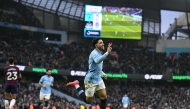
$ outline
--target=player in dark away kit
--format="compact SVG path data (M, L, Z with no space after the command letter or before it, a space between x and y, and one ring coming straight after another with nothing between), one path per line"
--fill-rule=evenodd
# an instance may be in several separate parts
M21 73L20 72L18 67L14 65L14 59L9 59L9 66L7 66L4 68L5 78L5 83L6 81L5 86L5 109L13 109L14 104L15 105L17 93L18 91L18 79L22 77ZM10 95L11 97L10 105L9 103Z

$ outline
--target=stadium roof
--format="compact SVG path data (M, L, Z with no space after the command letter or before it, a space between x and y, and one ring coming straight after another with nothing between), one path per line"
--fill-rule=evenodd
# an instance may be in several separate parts
M148 9L161 10L159 9L168 10L180 11L184 12L186 11L186 7L185 5L189 0L20 0L22 3L23 4L36 8L46 11L57 13L59 15L68 17L73 18L77 20L83 20L84 12L84 4L102 5L115 6L124 6L141 8ZM15 0L13 1L17 1L19 0Z

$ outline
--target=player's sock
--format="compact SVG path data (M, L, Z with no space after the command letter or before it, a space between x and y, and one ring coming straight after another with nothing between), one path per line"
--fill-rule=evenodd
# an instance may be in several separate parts
M7 100L4 101L5 105L5 109L8 109L9 107L9 101Z
M101 100L100 109L106 109L106 103L107 99L103 100Z
M80 86L79 85L75 85L75 87L77 90Z
M12 108L15 104L16 100L14 99L12 99L10 103L10 106L8 106Z
M100 98L99 97L97 93L94 93L94 97L96 98Z
M41 103L40 101L38 104L38 109L40 109Z
M81 90L83 89L79 86L75 89L77 89L79 96L84 100L82 101L86 102L86 96L84 90Z
M48 106L48 101L45 101L44 109L46 109Z

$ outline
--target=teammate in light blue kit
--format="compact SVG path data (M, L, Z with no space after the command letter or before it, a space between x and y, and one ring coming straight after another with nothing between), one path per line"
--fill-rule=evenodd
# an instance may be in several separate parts
M127 95L126 93L122 98L123 108L126 109L128 108L130 101L128 96Z
M86 103L90 104L92 101L94 97L94 93L96 92L101 100L100 108L102 109L106 109L106 103L107 99L106 88L104 83L103 80L100 75L101 75L101 72L106 80L107 78L106 74L102 71L103 67L103 61L108 55L111 52L112 48L112 43L109 43L107 48L107 52L103 54L102 54L104 50L104 44L102 40L103 39L98 38L94 38L92 42L94 49L91 53L89 57L89 62L88 60L89 65L89 69L87 75L85 77L84 81L85 89L85 93L79 85L79 81L77 80L73 81L75 82L70 82L66 85L68 86L75 87L77 90L80 96Z
M51 71L51 69L47 69L46 71L46 75L42 76L39 82L40 87L41 85L40 96L40 101L38 105L40 109L40 106L43 101L44 100L45 100L45 104L44 109L46 109L48 106L48 102L50 98L51 92L51 88L53 85L54 77L51 76L52 69Z

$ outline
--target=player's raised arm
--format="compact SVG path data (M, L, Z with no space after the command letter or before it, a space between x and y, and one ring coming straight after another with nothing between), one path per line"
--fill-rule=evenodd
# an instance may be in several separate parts
M103 53L105 54L101 56L97 56L97 54L95 53L92 54L92 57L95 63L99 64L100 63L107 57L109 53L105 52L107 53Z
M99 56L95 53L91 54L93 59L95 63L99 64L100 63L107 57L110 52L111 52L112 48L111 45L112 47L112 43L109 43L107 48L107 52L105 53L101 56Z

